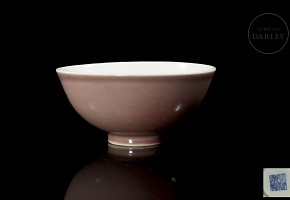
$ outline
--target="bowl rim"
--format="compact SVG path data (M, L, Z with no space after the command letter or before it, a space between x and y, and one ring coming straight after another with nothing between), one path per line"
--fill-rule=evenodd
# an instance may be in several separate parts
M122 61L118 62L109 62L91 63L85 64L69 65L56 68L56 70L57 74L77 76L101 77L153 77L173 77L188 76L205 75L212 74L216 71L216 67L206 64L189 62L169 61ZM65 71L65 69L80 67L87 67L99 65L126 64L128 63L133 64L143 63L150 64L169 64L167 63L174 64L179 64L194 65L207 68L205 71L201 71L192 73L172 73L166 74L168 73L162 74L117 74L119 73L113 74L99 74L84 72L83 73L71 71Z

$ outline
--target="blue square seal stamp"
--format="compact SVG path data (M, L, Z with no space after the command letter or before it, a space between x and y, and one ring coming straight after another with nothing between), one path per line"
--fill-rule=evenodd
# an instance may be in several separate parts
M290 168L263 168L263 197L290 197Z
M270 183L270 190L273 191L287 190L286 174L284 173L280 174L275 174L269 175Z

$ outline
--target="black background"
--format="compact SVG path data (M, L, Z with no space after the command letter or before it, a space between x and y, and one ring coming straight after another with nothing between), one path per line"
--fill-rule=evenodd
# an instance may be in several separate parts
M204 169L204 173L213 178L210 182L193 190L197 196L204 197L199 191L207 193L210 198L238 197L258 197L262 195L262 167L289 167L289 150L286 139L289 132L289 43L278 53L271 55L264 55L253 49L248 40L247 31L252 20L261 13L272 12L282 17L290 25L289 14L283 10L283 5L260 7L236 5L215 5L200 7L189 4L167 4L119 5L113 2L112 5L81 6L77 5L40 5L27 11L9 23L12 31L8 42L13 41L7 50L15 55L9 62L18 66L10 78L19 82L18 86L12 86L16 90L8 90L14 98L8 99L13 106L8 118L16 123L9 127L12 144L8 150L11 154L10 159L17 162L8 166L14 169L12 175L25 175L15 184L24 188L20 195L41 199L63 199L66 190L72 178L82 167L107 153L107 137L106 133L88 124L74 111L66 97L54 69L64 66L79 64L120 61L178 61L209 64L215 66L217 70L209 90L200 108L190 113L180 122L167 131L166 144L166 155L175 161L174 167L181 177L181 186L185 187L190 199L196 195L191 192L188 182L195 177L194 169Z

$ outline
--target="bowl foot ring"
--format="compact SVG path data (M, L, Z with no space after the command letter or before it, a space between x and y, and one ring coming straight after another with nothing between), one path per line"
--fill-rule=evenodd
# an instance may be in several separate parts
M126 146L147 146L156 145L161 143L161 139L159 133L147 132L139 132L141 133L135 132L136 133L128 132L110 132L112 133L108 133L108 142L115 145Z

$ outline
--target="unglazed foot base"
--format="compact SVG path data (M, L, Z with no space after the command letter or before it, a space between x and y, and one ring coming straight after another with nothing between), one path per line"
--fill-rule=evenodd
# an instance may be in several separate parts
M112 133L108 133L108 142L115 145L126 146L149 146L159 144L161 143L159 133L147 132L133 132L135 133L129 132L110 132Z

